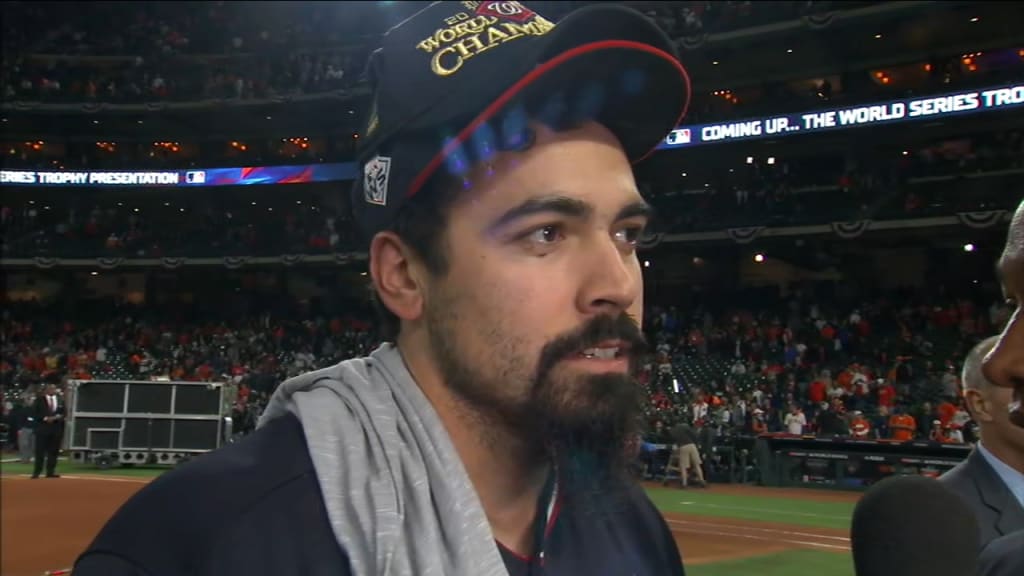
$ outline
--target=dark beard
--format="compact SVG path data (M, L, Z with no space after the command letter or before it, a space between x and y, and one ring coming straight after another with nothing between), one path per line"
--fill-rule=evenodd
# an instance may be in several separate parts
M484 433L511 434L522 443L530 457L546 458L557 466L560 489L582 503L587 496L601 496L603 504L596 509L608 510L609 496L631 486L626 445L641 430L642 390L633 376L646 343L635 321L624 313L616 317L602 316L593 318L578 330L555 339L543 348L526 399L514 399L500 393L504 385L517 375L505 373L482 375L480 370L465 363L450 330L452 316L434 315L428 323L432 347L445 382L479 418ZM577 376L571 381L557 380L554 373L559 364L583 350L609 340L619 340L630 347L630 371L625 374L612 373ZM497 447L509 438L494 438ZM449 306L440 306L438 312L450 310Z
M630 455L626 446L641 430L643 391L635 378L638 368L638 360L645 350L646 343L635 321L624 313L616 317L602 316L593 318L579 330L550 342L542 351L528 407L537 419L538 442L545 442L549 453L558 467L559 482L567 494L572 494L578 508L610 511L614 506L613 496L631 485L629 471ZM569 387L566 382L556 383L551 375L559 362L577 354L582 350L607 340L620 340L630 348L630 369L626 374L610 373L581 376ZM598 496L602 502L596 506Z

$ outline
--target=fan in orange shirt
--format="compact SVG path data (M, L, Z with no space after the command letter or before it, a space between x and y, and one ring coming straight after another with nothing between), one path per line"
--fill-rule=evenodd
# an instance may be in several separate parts
M893 440L900 441L908 441L913 439L916 428L916 420L910 415L906 413L903 407L896 407L893 414L889 420L889 426Z

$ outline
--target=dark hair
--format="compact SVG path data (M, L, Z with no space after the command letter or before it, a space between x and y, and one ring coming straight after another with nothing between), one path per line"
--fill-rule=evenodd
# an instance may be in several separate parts
M445 275L448 269L447 249L445 236L450 208L458 196L459 188L450 175L440 174L429 180L416 196L400 209L388 230L396 234L423 262L429 273L435 276ZM395 342L400 331L400 319L382 303L371 282L370 288L372 305L376 313L380 338L385 341Z
M447 273L449 263L447 257L446 233L450 207L468 186L464 175L456 175L444 170L438 170L411 200L399 210L393 223L386 230L394 233L421 258L429 273L435 276L441 276ZM400 319L384 305L371 283L371 303L377 317L380 340L395 342L400 332ZM537 136L525 120L521 125L516 125L497 145L497 151L521 152L531 148ZM531 117L557 132L569 130L583 124L583 120L557 122L540 115L529 113L532 107L527 110L526 117ZM482 161L473 150L466 150L467 165L474 166Z

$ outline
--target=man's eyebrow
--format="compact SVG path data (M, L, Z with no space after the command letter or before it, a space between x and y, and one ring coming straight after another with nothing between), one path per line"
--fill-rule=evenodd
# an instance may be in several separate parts
M655 210L649 203L642 201L637 201L624 206L618 213L615 218L616 222L632 218L641 217L649 221L653 219L655 215Z
M595 210L592 205L582 200L562 195L551 195L529 199L505 212L487 228L493 231L503 228L523 218L542 213L551 213L581 219L589 218ZM644 201L637 201L622 207L614 218L616 222L631 218L642 217L648 219L653 218L654 208Z
M551 195L540 197L531 198L508 210L487 227L490 231L494 231L505 227L521 219L540 213L554 213L581 219L590 216L593 212L593 206L579 199L561 195Z

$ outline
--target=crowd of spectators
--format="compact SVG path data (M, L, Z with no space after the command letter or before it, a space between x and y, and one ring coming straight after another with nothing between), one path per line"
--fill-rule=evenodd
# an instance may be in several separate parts
M663 231L679 233L758 225L776 226L818 224L867 218L878 219L951 215L957 212L1011 207L1017 196L1016 178L1024 168L1024 138L1019 131L944 140L918 149L861 159L776 159L758 158L729 169L697 172L667 186L651 186L648 194L664 220ZM168 189L136 201L93 195L77 195L73 200L11 199L0 210L0 232L5 257L162 257L273 256L357 251L359 236L336 185L308 185L321 191L316 197L297 192L269 203L248 190L213 196Z
M367 57L368 36L380 30L365 30L366 23L333 5L316 4L290 9L263 3L207 2L198 7L193 3L91 3L88 10L66 10L66 5L50 2L14 2L5 4L3 72L0 81L5 100L84 102L132 102L218 98L251 99L336 90L353 86Z
M652 8L645 9L646 14L671 36L676 38L703 35L709 35L823 14L833 10L853 9L871 3L867 2L794 1L768 2L738 1L713 2L707 1L658 3Z
M900 440L925 439L942 442L969 442L976 438L973 424L960 399L960 369L964 356L977 341L1006 323L1012 310L1000 301L984 307L966 298L918 298L896 293L884 297L840 305L823 299L809 299L797 295L755 308L738 305L718 314L700 310L684 315L675 308L653 308L649 332L656 351L641 375L651 401L649 421L665 424L650 431L652 442L662 441L673 425L683 422L713 429L716 434L756 434L769 432Z
M358 139L349 134L332 136L305 138L306 147L291 145L288 141L299 137L279 138L266 138L225 141L176 142L176 149L159 146L157 142L71 142L61 143L30 141L10 143L3 158L4 169L12 170L62 171L85 170L171 170L197 168L292 165L353 162Z
M682 179L653 186L651 191L661 215L667 215L666 230L676 232L719 230L726 228L759 225L777 226L815 224L863 219L888 219L948 215L958 212L1011 208L1018 197L1017 176L1024 168L1024 138L1018 130L943 139L913 150L892 150L880 155L877 150L866 150L863 157L833 158L814 156L799 158L751 158L748 163L712 170L701 168Z
M418 7L391 3L382 6L364 5L309 4L285 6L266 3L217 1L201 3L91 3L88 10L68 10L64 4L49 2L9 2L4 5L3 71L0 75L0 90L6 100L61 102L142 102L166 100L229 99L261 99L284 95L316 93L352 87L359 79L370 45L389 27ZM639 7L673 37L712 34L867 4L799 1L764 3L746 1L714 2L637 3ZM545 14L556 19L569 9L588 2L540 3Z
M3 240L4 256L53 257L161 258L168 257L280 256L287 254L325 254L351 252L358 234L346 212L332 208L336 203L320 200L317 195L297 194L288 198L245 200L198 194L185 195L176 192L138 202L118 200L81 200L60 204L29 199L16 208L0 207L0 236Z
M974 431L959 400L959 368L972 345L1008 320L1011 310L1001 302L987 306L967 298L925 297L896 292L872 299L828 298L797 290L787 297L760 298L757 305L697 306L685 312L673 306L652 306L645 325L652 351L643 361L639 379L647 394L647 422L670 426L684 422L726 433L754 434L772 432L960 442L972 440ZM369 352L380 343L368 313L304 308L279 298L263 302L251 300L244 310L178 308L167 305L147 307L64 306L27 304L6 306L1 325L0 373L7 415L31 397L37 383L50 374L79 379L150 379L231 381L240 387L235 420L247 431L277 384L291 376ZM649 440L659 441L655 430Z

